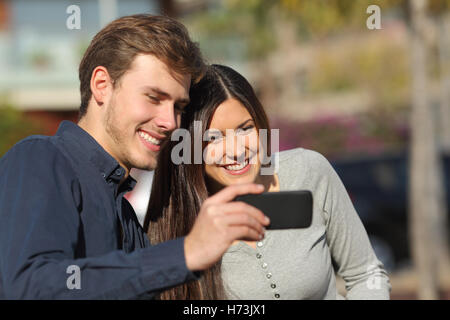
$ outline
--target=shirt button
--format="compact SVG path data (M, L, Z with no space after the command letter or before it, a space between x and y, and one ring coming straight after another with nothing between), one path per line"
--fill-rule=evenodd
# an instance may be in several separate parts
M267 273L266 277L269 279L273 276L272 275L271 273Z
M278 298L276 299L280 298L280 295L278 293L274 295L276 297L274 298Z
M105 173L101 173L101 175L104 179L106 176L106 174Z
M257 259L259 259L263 256L259 253L257 253L256 256Z
M263 263L262 266L263 269L266 269L268 265L267 263Z
M115 173L118 177L119 176L122 174L122 168L121 170L120 168L116 170Z
M272 283L271 286L272 289L276 288L276 284Z
M259 241L261 242L257 242L257 246L260 247L264 246L263 245L263 242Z

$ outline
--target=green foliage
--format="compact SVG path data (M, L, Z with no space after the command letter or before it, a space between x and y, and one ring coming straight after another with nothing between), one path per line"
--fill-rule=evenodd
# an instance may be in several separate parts
M366 41L355 41L352 46L341 46L333 50L321 50L314 59L315 66L310 70L309 83L308 87L310 93L315 94L326 92L349 90L363 90L371 95L375 104L384 108L403 107L407 102L410 84L410 72L408 46L394 41L390 42L382 38Z
M218 9L195 15L186 22L190 27L194 34L201 38L201 43L219 43L219 51L228 49L220 46L221 41L217 39L229 40L228 45L233 44L233 48L237 45L239 49L244 48L242 53L245 57L250 59L264 57L276 46L276 39L274 31L271 25L271 20L270 16L276 2L267 0L251 0L243 1L230 0L224 1L224 5ZM207 45L201 48L208 53L215 53L210 51L211 47ZM231 52L230 56L235 56Z
M312 1L298 0L282 0L278 1L268 0L248 0L244 1L234 0L223 0L221 6L213 10L193 17L191 24L198 32L211 37L226 36L232 34L238 34L248 41L248 50L249 57L262 56L271 51L276 43L276 36L273 27L277 19L289 19L297 24L299 33L311 37L321 37L338 33L346 29L365 28L365 21L367 17L366 10L369 5L376 4L383 10L401 7L403 0L385 0L381 1L365 0L316 0Z
M76 46L76 55L79 61L81 61L81 60L89 46L90 42L90 40L88 39L82 39L80 40L79 40Z
M428 2L428 10L430 14L435 15L439 15L444 12L449 10L450 8L450 1L448 0L431 0L429 1Z
M360 102L371 107L366 115L357 119L354 126L340 120L320 121L310 124L301 124L306 129L299 133L293 132L300 127L298 123L292 123L292 132L286 136L286 141L293 137L292 148L299 142L323 152L332 154L359 146L353 151L357 152L370 145L373 150L405 147L407 138L403 131L398 128L397 122L391 123L386 119L398 117L410 103L411 95L411 54L408 33L410 2L406 0L267 0L223 0L215 9L192 18L195 32L200 35L202 48L207 54L220 42L219 59L243 62L250 60L264 66L265 58L278 49L279 41L292 40L291 33L277 32L277 28L295 27L297 38L286 47L300 52L305 47L305 63L291 73L302 74L302 82L291 81L292 85L301 88L301 94L312 101L317 97L336 97L343 93L359 93L368 100ZM377 5L381 8L383 30L368 30L366 24L369 15L366 11L369 5ZM428 13L435 20L450 9L450 0L428 0ZM437 80L442 67L438 64L437 51L428 57L433 79ZM279 66L271 65L273 74L271 80L279 93L285 88L275 80L280 75L273 71ZM258 72L260 78L253 83L262 83L267 74L262 67ZM218 56L213 53L209 56L216 61ZM286 132L284 123L280 127ZM266 63L273 63L273 58ZM408 120L401 118L399 122Z
M27 119L23 114L23 113L6 104L2 104L4 105L0 105L0 137L1 135L0 144L0 157L4 155L13 145L24 138L28 136L36 133L42 131L39 125L32 121Z
M389 12L399 15L403 18L409 18L409 1L405 0L270 0L222 0L215 9L196 15L187 21L206 43L223 37L228 38L238 39L246 44L246 58L262 58L276 48L277 42L277 36L273 29L278 19L287 19L295 23L298 36L304 40L327 37L342 34L343 32L366 31L367 8L371 5L379 5L384 17ZM428 4L429 14L438 15L450 9L450 0L430 0Z

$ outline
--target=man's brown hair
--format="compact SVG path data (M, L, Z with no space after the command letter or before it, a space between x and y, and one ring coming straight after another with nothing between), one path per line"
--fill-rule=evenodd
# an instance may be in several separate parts
M79 113L80 120L86 113L91 95L90 82L93 70L98 66L106 67L115 87L119 82L121 76L129 69L137 54L152 54L166 64L174 73L191 75L193 83L197 81L202 75L205 69L205 65L198 45L191 40L187 30L184 25L170 17L145 14L126 16L113 21L96 34L86 51L79 66L79 71L81 102Z

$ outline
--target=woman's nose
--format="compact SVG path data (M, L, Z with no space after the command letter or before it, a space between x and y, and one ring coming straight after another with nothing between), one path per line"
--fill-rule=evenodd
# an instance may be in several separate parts
M245 137L233 134L234 135L228 135L227 133L226 146L226 154L228 159L239 162L243 162L245 158L246 146L246 144Z

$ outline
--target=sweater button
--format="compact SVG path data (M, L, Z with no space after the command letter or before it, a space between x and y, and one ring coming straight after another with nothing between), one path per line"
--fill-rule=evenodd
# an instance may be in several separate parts
M272 276L272 274L271 273L267 273L266 276L269 280Z
M280 295L278 293L274 295L276 297L274 298L278 298L276 299L280 298Z
M263 263L262 266L263 269L266 269L268 265L267 263Z
M257 253L256 256L257 259L259 259L263 256L259 253Z
M272 289L276 288L276 284L272 283L271 286Z

